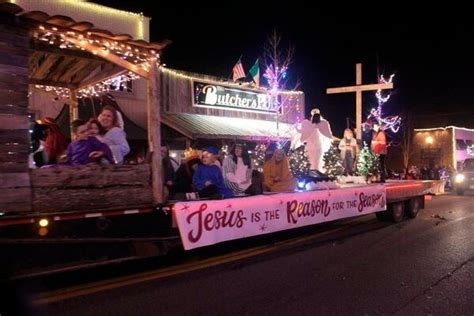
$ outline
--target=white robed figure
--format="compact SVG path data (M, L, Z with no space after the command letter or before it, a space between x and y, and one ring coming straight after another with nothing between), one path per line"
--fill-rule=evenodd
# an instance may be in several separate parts
M329 122L321 117L320 110L316 108L311 111L311 121L306 119L301 123L301 135L300 139L302 143L305 143L307 153L312 170L316 169L321 172L325 172L324 168L323 157L324 153L330 149L333 137Z

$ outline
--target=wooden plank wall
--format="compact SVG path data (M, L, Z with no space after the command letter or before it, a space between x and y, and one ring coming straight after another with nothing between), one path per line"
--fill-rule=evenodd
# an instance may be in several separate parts
M31 178L33 189L33 211L40 212L81 211L113 209L126 209L142 207L149 207L153 205L151 181L151 167L147 164L131 165L118 166L108 165L60 166L49 168L32 169Z
M28 166L29 144L29 120L27 112L28 100L28 75L29 41L28 31L23 29L15 16L0 14L0 146L0 213L8 213L26 212L31 211L31 195L30 178Z

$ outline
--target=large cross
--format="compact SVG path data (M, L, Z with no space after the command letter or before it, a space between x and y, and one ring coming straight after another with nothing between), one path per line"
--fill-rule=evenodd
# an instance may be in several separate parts
M362 64L357 62L356 67L356 85L352 86L333 88L327 88L327 94L345 93L352 92L356 92L356 134L358 139L362 138L361 130L362 124L362 91L372 91L388 89L393 89L393 83L386 83L372 84L362 85Z

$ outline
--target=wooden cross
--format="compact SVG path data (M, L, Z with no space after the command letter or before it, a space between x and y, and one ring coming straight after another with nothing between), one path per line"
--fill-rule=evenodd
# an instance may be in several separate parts
M388 89L393 89L393 83L386 83L372 84L362 85L362 64L357 62L356 67L356 85L352 86L333 88L327 88L327 94L345 93L352 92L356 92L356 135L358 139L362 138L361 128L362 126L362 91L372 91Z

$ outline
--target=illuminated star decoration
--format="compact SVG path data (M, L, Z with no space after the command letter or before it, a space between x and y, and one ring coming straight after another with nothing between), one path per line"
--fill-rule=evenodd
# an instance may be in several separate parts
M396 133L400 129L401 119L399 116L389 116L383 117L383 105L390 99L391 93L384 97L380 88L375 95L377 99L378 105L377 109L372 109L369 114L368 119L373 118L377 121L380 126L382 130L386 130L390 129L392 132ZM379 79L379 83L392 83L395 74L392 74L387 81L382 74Z

